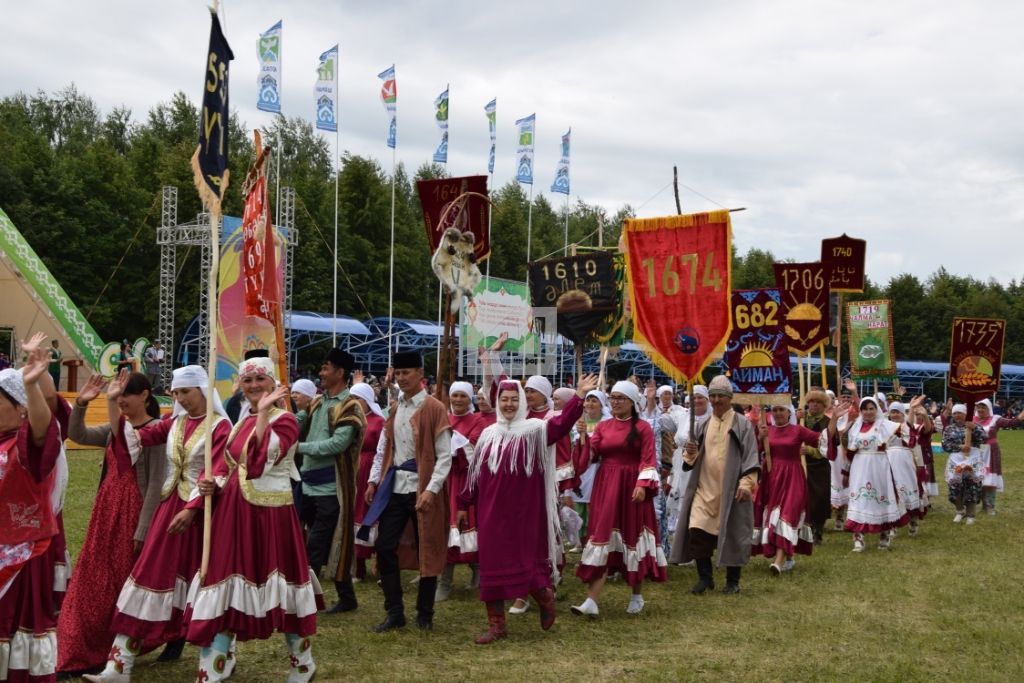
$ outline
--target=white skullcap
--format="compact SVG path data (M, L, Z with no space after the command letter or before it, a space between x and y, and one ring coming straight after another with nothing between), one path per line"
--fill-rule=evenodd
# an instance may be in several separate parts
M22 375L19 370L9 368L0 371L0 386L18 405L27 406L27 395L24 384Z
M952 407L951 414L960 414L967 415L967 408L965 404L956 404Z
M731 397L733 393L732 385L729 379L724 375L718 375L712 379L708 386L709 395L716 394Z
M311 380L303 378L298 380L292 384L291 389L292 393L298 393L311 399L316 397L317 393L317 389L315 384Z
M468 409L468 413L474 413L475 409L472 400L474 393L471 383L464 381L456 381L451 384L449 388L449 396L456 393L461 393L466 395L470 400Z
M665 393L674 394L674 391L672 387L668 385L663 385L657 388L656 396L659 398Z
M269 376L277 380L275 363L270 358L264 357L256 357L241 361L237 370L240 378L250 375L257 375L261 374Z
M366 382L360 382L352 385L350 389L350 395L363 399L367 404L371 412L379 416L384 417L381 409L377 402L373 389Z
M639 390L635 383L628 381L617 381L609 393L618 393L627 396L634 404L638 416L642 412L641 397Z

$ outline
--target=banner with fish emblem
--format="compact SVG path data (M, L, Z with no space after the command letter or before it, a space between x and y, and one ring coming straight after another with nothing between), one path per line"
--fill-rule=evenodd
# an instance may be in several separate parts
M972 403L995 393L999 390L1005 335L1006 321L999 319L955 317L953 321L949 373L949 387L961 400Z
M848 337L852 376L857 379L887 379L896 375L896 366L891 315L891 302L887 299L847 303Z
M791 380L792 373L786 336L783 330L783 294L779 288L733 291L731 300L733 325L723 358L734 394L733 402L767 405L780 398L789 401L792 393Z
M829 312L828 271L822 262L809 263L773 263L776 287L781 290L783 299L783 328L790 350L801 355L806 355L829 340Z
M635 340L661 369L677 382L696 380L705 366L722 354L731 329L730 283L731 277L731 224L728 210L706 213L646 219L628 219L624 227L626 262Z

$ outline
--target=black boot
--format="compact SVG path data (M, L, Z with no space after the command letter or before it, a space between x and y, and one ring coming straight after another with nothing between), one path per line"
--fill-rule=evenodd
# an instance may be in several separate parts
M417 611L416 625L422 630L431 630L433 625L434 606L435 596L438 581L438 577L421 577L419 583L416 607Z
M742 567L736 566L731 566L726 568L726 585L722 592L726 593L735 594L740 592L739 584L741 575Z
M709 589L714 589L713 568L711 558L695 559L699 580L690 590L691 593L697 595L705 593Z
M357 609L357 601L352 580L349 579L345 581L334 581L339 598L337 603L326 611L330 614L343 613Z
M402 596L401 575L398 571L381 576L381 583L385 598L384 605L387 614L386 619L374 628L377 633L381 633L395 629L402 628L406 625Z
M185 637L180 639L173 641L167 643L157 660L161 662L175 661L179 659L183 651L186 641Z

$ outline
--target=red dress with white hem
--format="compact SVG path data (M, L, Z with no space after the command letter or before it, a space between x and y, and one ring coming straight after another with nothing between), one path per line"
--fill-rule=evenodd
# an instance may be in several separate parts
M780 549L788 556L798 553L808 555L813 553L813 531L806 522L808 499L806 479L801 453L802 445L818 447L821 434L801 425L788 424L784 426L771 425L768 429L771 458L771 470L762 469L763 477L756 494L755 507L761 517L755 519L755 532L752 553L758 553L770 558Z
M449 512L449 529L447 564L472 563L477 562L478 543L475 505L470 505L467 509L468 522L465 529L460 529L457 518L458 514L458 495L465 488L468 476L468 456L472 453L483 430L484 426L477 413L468 413L461 415L449 414L449 421L453 430L469 440L469 447L457 449L453 457L448 480L448 490L450 499Z
M363 518L370 506L365 502L365 494L368 487L368 481L379 441L385 422L383 417L370 412L366 416L367 427L360 453L357 473L353 520L356 533L361 526ZM371 529L367 542L355 537L355 558L364 560L373 557L376 539L377 529L375 524Z

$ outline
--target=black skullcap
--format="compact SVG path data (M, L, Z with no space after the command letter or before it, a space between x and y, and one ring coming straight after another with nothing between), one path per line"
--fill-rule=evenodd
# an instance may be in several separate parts
M254 358L258 358L269 357L269 351L266 349L251 349L245 351L243 360L248 360Z
M422 356L418 351L403 351L401 352L395 352L393 356L392 365L395 369L420 369L424 367Z
M325 360L338 368L344 369L347 374L351 374L355 365L355 359L353 355L339 348L332 348L327 354Z

